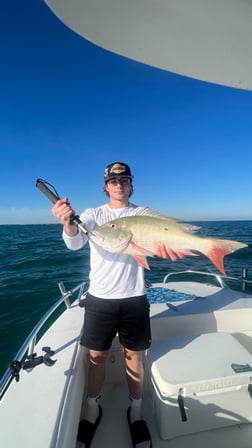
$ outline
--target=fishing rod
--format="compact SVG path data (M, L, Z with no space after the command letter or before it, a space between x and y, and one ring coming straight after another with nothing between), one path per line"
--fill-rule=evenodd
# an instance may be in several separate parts
M36 183L36 187L54 204L60 199L61 199L58 193L53 185L46 181L41 179L37 179ZM70 223L74 225L82 232L87 236L89 237L89 232L85 225L80 219L78 215L74 214L71 218Z

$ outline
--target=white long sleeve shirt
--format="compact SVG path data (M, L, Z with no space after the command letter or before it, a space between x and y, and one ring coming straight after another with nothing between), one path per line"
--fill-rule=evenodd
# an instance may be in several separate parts
M89 290L90 294L100 298L118 299L132 297L145 294L144 275L144 270L134 259L131 255L116 253L110 253L89 240L90 250L90 272L89 277L90 283ZM107 204L94 208L87 208L80 216L81 220L89 230L115 219L122 217L136 215L146 208L129 203L129 207L119 208L112 208ZM72 250L77 250L83 247L87 243L88 239L84 234L80 232L74 237L70 237L63 230L63 238L67 247Z

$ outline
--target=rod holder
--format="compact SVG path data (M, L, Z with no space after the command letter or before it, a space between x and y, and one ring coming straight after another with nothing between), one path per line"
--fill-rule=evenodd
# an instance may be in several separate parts
M68 298L69 293L66 290L63 282L62 281L58 283L58 286L65 303L66 307L69 308L71 307L71 304Z

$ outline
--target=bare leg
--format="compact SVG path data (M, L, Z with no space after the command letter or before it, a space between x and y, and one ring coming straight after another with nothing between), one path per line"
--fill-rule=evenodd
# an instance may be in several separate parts
M99 407L98 400L104 381L105 377L106 365L106 360L108 355L108 351L98 351L90 350L90 360L88 376L88 391L87 406L85 414L85 419L93 423L95 422L98 416L99 412Z
M142 398L143 392L143 380L144 376L143 363L143 351L132 351L125 348L124 350L126 365L126 375L129 391L131 398L137 400Z
M88 396L93 398L97 397L100 393L105 379L106 363L107 358L109 351L98 351L90 350L90 361L88 377Z
M131 351L127 349L124 349L126 365L126 374L130 396L132 400L130 411L130 419L131 423L140 419L142 419L142 407L143 385L144 378L143 359L143 351ZM148 439L137 444L137 448L151 448L151 440Z

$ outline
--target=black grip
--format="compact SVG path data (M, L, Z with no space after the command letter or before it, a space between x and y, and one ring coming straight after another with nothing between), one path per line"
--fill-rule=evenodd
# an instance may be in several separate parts
M58 196L49 189L41 179L37 179L36 183L36 187L40 189L42 193L43 193L49 198L47 199L51 200L54 204L61 198Z
M60 198L60 197L55 189L52 185L45 181L41 179L37 179L36 183L36 187L38 187L45 196L55 204ZM82 232L86 235L88 236L89 232L84 223L80 220L79 216L73 213L70 223L75 226ZM49 187L45 184L51 185L49 186L54 189L54 193Z

